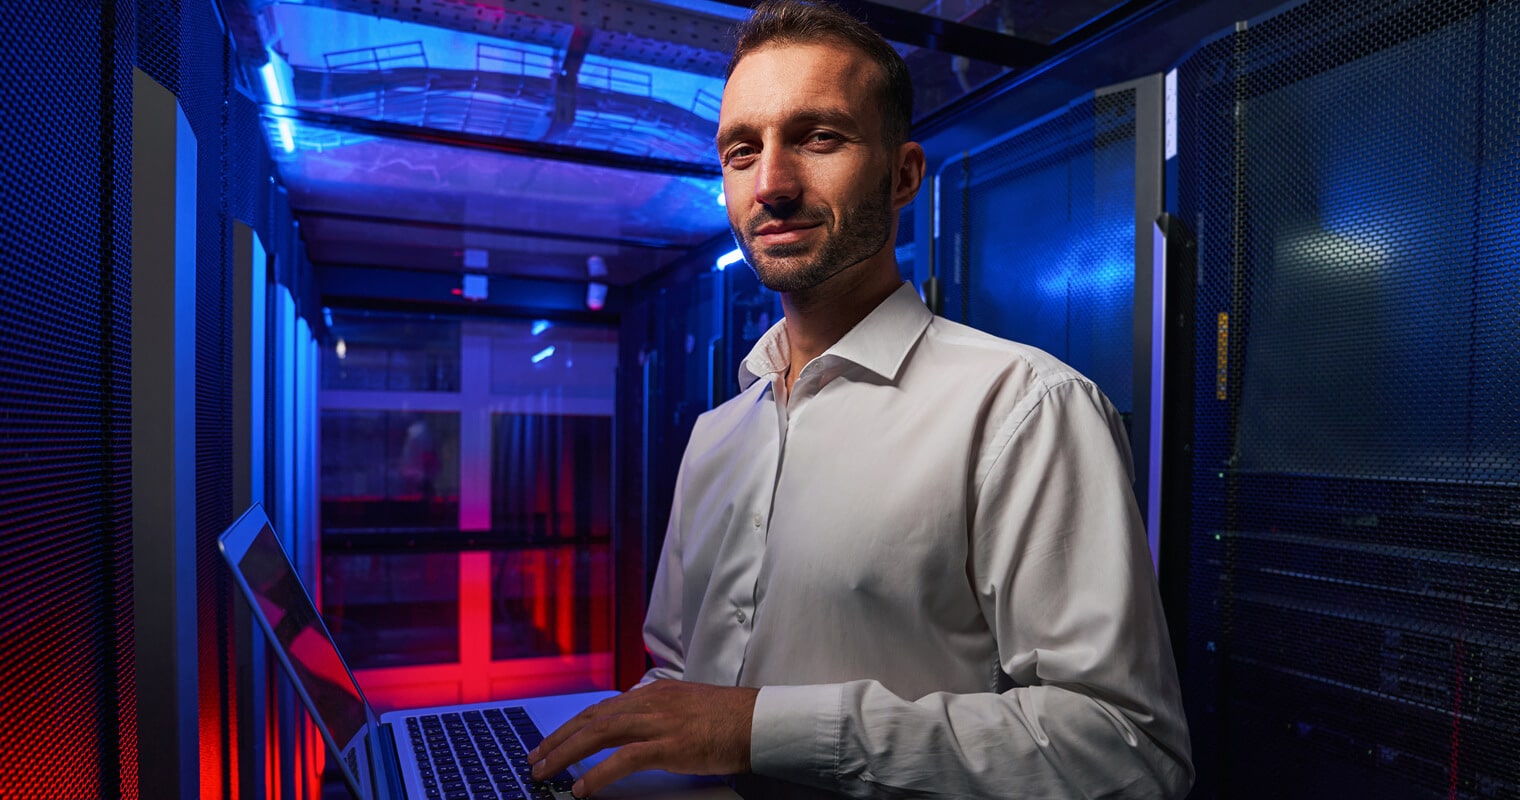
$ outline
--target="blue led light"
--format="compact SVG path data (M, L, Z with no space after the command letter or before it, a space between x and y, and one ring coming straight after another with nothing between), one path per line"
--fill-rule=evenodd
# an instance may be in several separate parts
M272 105L284 107L290 103L290 95L285 89L280 70L280 65L275 56L271 54L269 59L260 69L267 96ZM291 153L295 150L292 120L280 117L276 122L282 149L287 153Z
M722 271L732 264L743 261L743 255L740 249L737 248L724 254L716 260L714 268L717 271Z
M281 83L276 61L272 58L261 67L260 71L270 103L282 107L288 104L288 100Z
M717 205L721 207L726 207L726 196L724 191L720 190L717 195L716 198Z
M537 364L550 357L555 354L555 347L551 345L540 351L531 358L532 363Z
M550 322L546 320L538 320L532 323L531 332L532 335L537 336L548 330L552 326Z

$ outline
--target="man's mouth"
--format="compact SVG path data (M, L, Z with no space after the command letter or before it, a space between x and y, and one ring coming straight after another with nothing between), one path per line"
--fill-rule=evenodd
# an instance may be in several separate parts
M820 227L821 223L815 222L772 222L760 226L754 230L753 237L756 242L764 246L769 246L793 243L802 240L814 229Z

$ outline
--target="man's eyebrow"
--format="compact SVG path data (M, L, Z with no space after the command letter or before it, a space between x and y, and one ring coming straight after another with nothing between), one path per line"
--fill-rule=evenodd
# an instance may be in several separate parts
M715 143L718 149L722 150L729 143L740 139L754 136L757 131L755 126L745 123L740 123L725 127L719 130Z
M808 109L794 116L791 123L810 126L820 125L841 128L852 132L859 126L855 116L841 110L826 108L817 109Z
M813 108L802 110L790 116L786 122L786 127L811 127L820 125L842 129L847 132L858 132L858 122L854 115L841 110L828 108ZM715 141L717 148L721 150L733 141L757 135L758 127L749 123L737 123L719 130Z

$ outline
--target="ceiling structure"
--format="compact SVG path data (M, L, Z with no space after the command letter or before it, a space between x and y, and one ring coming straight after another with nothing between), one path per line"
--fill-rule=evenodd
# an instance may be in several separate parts
M713 143L732 26L747 14L748 0L225 0L245 81L263 103L266 134L316 268L368 268L574 282L596 279L616 287L638 283L728 231ZM1034 68L1055 53L1063 36L1132 12L1136 4L1115 0L840 0L894 41L914 72L918 117L928 114L1010 70Z

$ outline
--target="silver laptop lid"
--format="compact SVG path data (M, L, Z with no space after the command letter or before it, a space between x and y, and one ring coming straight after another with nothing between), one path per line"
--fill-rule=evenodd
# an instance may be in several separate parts
M273 649L332 752L351 789L361 798L372 798L369 733L377 726L375 714L340 654L316 608L261 507L255 504L219 538L219 545L240 588L251 604L253 615L274 645Z

